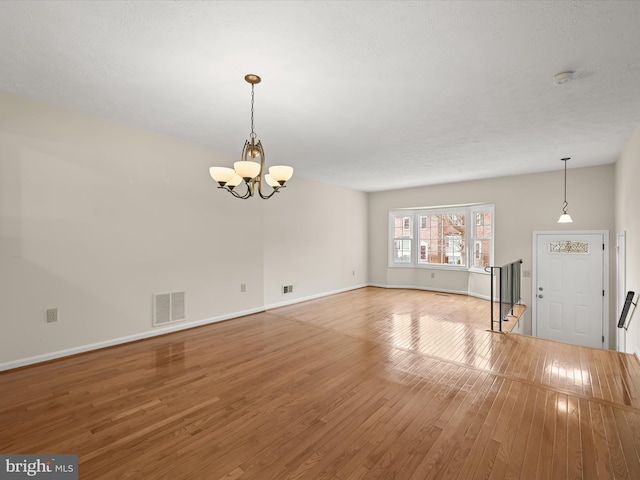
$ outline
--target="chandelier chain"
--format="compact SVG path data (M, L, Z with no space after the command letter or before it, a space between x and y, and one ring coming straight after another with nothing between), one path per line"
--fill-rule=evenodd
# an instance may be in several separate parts
M255 139L256 135L254 131L254 84L252 84L251 87L251 131L250 138Z

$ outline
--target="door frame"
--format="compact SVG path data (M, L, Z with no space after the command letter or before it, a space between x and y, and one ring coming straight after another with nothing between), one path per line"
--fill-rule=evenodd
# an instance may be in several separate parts
M602 348L609 349L609 305L610 299L609 264L609 230L556 230L554 231L534 231L532 243L532 276L531 293L532 315L532 335L537 337L537 303L536 299L537 275L537 253L538 237L542 235L602 235L604 247L603 256L603 280L602 284L604 289L602 319L602 330L604 338Z
M619 318L626 296L626 231L617 233L616 240L616 324ZM616 328L616 350L622 352L626 352L626 330L623 328Z

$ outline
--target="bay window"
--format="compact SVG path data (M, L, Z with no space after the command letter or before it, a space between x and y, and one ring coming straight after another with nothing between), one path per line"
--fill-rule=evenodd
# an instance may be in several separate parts
M389 212L390 238L391 250L389 260L389 266L422 267L433 267L461 269L482 269L491 264L493 257L493 205L478 205L444 208L408 209ZM469 244L473 248L466 248Z

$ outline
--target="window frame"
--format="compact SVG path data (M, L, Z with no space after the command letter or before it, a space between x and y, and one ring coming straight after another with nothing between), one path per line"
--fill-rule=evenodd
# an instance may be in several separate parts
M438 217L436 224L440 230L439 235L429 237L427 246L435 241L437 246L437 254L443 258L449 256L463 259L466 261L459 263L431 263L427 261L423 262L417 255L415 264L420 267L452 267L465 269L467 267L466 260L466 252L462 253L466 247L466 223L467 213L465 209L456 208L447 210L437 209L420 209L415 212L416 218L420 220L420 227L416 229L414 236L417 236L416 244L420 249L420 258L423 238L422 235L422 230L427 229L431 232L433 226L433 220L427 221L424 227L422 220L426 218ZM462 238L462 248L458 256L454 243L454 238L461 236L449 233L445 234L445 223L446 221L444 217L450 217L450 221L449 226L455 228L464 224L465 234ZM430 253L427 247L426 257L430 257ZM461 222L459 216L465 218L464 222ZM450 255L446 255L449 251Z
M391 244L389 250L389 263L398 266L411 266L411 262L413 261L415 245L413 232L415 223L415 216L410 213L406 214L394 215L389 217L389 231ZM404 248L398 249L396 247L396 242L404 242L406 241L410 242L409 257L410 262L395 261L397 249L404 253ZM397 228L396 226L395 218L400 218L400 224ZM396 236L396 228L400 232L399 236ZM409 228L405 228L408 221Z
M494 257L495 229L495 204L474 204L472 205L460 205L448 207L429 207L389 210L388 215L388 267L395 268L441 269L485 273L484 267L475 267L475 250L476 240L489 240L490 248L489 256L491 265ZM423 222L423 218L428 215L446 215L463 213L465 221L464 248L463 258L466 263L465 265L437 263L422 263L420 259L422 252L420 232ZM476 237L476 213L491 212L491 238ZM395 242L402 239L411 239L410 262L398 262L394 256L395 250ZM406 217L411 217L410 223L411 229L408 236L395 237L395 221L398 217L402 218L401 223L404 228ZM429 253L425 251L425 255L428 259ZM407 231L403 229L403 233Z
M469 208L470 214L473 221L473 232L471 232L470 241L470 248L468 249L469 261L469 271L484 273L488 273L483 269L487 267L475 267L475 245L477 240L489 240L489 262L489 266L494 264L495 234L495 204L482 204L480 205L474 205ZM476 237L476 226L475 217L477 213L484 213L489 211L491 214L491 220L490 225L491 237Z

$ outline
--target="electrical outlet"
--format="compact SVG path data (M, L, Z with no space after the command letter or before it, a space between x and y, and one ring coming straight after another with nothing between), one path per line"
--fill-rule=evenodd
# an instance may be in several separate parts
M431 277L432 279L435 278L435 273L433 272L431 272Z
M59 321L58 320L58 311L57 307L52 309L47 309L46 312L46 319L47 323L51 323Z
M240 286L240 291L241 293L245 293L246 291L246 284L244 283L243 282Z
M523 270L523 277L531 277L531 271L527 270Z
M285 294L292 293L293 289L293 286L291 285L286 285L282 286L282 293Z
M355 276L355 270L352 271L352 276Z

